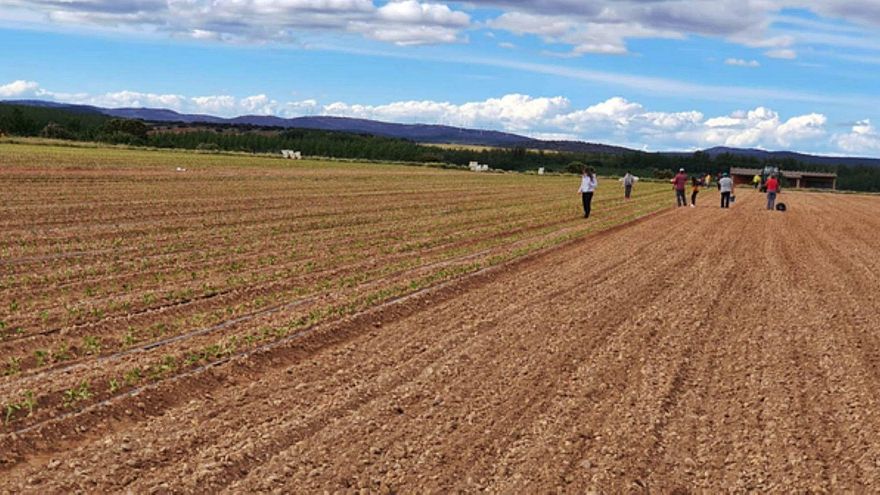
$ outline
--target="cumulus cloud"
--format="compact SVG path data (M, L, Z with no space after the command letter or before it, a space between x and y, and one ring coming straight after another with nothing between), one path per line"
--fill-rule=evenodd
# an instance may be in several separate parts
M166 94L146 93L127 90L96 95L92 95L85 93L71 93L57 92L41 89L36 92L37 96L63 102L112 108L133 107L154 107L178 110L183 109L187 100L184 96L172 94Z
M350 104L337 101L323 108L324 114L400 122L424 122L466 127L502 128L506 130L519 132L526 131L545 122L569 107L570 103L565 97L534 97L518 94L511 94L498 98L492 98L478 102L470 102L458 105L448 102L422 101L404 101L375 106Z
M849 133L835 135L833 140L841 150L851 153L863 154L870 153L880 153L880 131L874 127L869 119L865 119L854 124Z
M777 146L788 147L795 143L818 138L826 134L825 125L828 119L823 115L815 113L798 116L782 121L778 113L764 107L759 107L749 111L740 111L727 115L706 120L701 129L696 130L697 135L706 143L736 147L772 147Z
M734 66L746 67L755 68L760 66L760 63L756 60L749 60L734 58L727 58L724 63L727 65Z
M32 82L15 81L0 87L0 91L31 91L41 97L58 101L110 107L161 107L188 113L203 113L229 117L247 114L273 115L284 117L311 115L342 116L403 123L427 123L508 131L541 138L560 138L599 141L651 149L686 149L721 145L737 147L782 148L809 146L805 151L827 151L833 146L844 151L865 153L880 151L880 135L867 119L854 125L850 133L834 135L829 140L826 129L827 119L823 114L811 113L784 118L777 112L761 106L728 114L708 117L698 110L686 110L670 112L652 110L639 103L616 96L584 107L575 107L569 99L562 96L533 96L522 94L510 94L495 98L460 103L426 100L411 100L372 105L343 102L322 104L315 100L281 101L264 94L241 97L229 95L206 95L193 97L125 90L98 95L51 92Z
M788 147L806 143L811 145L824 136L827 119L823 114L812 113L783 119L777 113L764 107L708 118L700 111L659 112L646 109L642 104L619 97L614 97L581 109L573 108L569 100L562 97L547 98L515 94L478 102L455 104L447 102L417 101L396 102L377 106L351 104L339 102L322 107L324 114L400 122L438 123L458 126L500 129L540 137L555 136L641 146L648 145L655 149L706 147L716 145L771 148Z
M4 85L0 85L0 97L7 98L14 97L18 97L35 92L39 87L38 83L32 81L16 80Z

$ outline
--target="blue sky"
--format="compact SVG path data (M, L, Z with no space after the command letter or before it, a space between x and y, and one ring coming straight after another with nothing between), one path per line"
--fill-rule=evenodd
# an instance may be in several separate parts
M650 150L695 149L721 145L880 157L880 31L880 1L828 0L820 3L791 0L597 0L589 2L570 0L482 0L466 2L399 0L4 0L0 15L0 46L4 47L0 76L0 99L36 98L113 107L145 106L214 114L339 115L399 122L423 122L502 130L538 137L580 139Z

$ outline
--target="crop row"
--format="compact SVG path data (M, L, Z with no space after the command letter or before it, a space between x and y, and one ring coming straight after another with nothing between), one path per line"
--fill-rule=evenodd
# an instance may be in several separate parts
M13 430L85 406L275 342L326 321L350 315L389 300L656 211L669 202L665 186L644 185L633 202L624 202L615 188L599 189L591 221L579 219L576 178L462 173L396 166L304 162L293 165L272 159L108 150L64 150L16 146L13 153L0 153L0 175L8 186L0 192L0 221L12 234L0 248L0 399L8 429ZM39 164L46 149L58 163ZM183 175L173 169L180 164L188 169Z

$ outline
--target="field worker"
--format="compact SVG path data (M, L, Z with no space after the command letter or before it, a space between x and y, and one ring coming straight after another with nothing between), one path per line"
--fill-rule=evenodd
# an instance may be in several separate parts
M626 173L620 180L623 184L624 188L625 198L628 201L631 197L632 190L634 185L639 179L628 171Z
M775 175L771 175L766 184L767 204L767 209L772 211L775 207L775 203L778 191L779 191L779 182Z
M582 170L582 178L581 185L578 192L582 197L582 201L584 212L584 218L589 218L591 211L591 203L595 189L597 186L597 181L595 171L590 167L584 167Z
M696 207L696 202L697 198L700 188L700 184L701 182L699 178L693 177L691 182L692 182L691 206L692 208Z
M676 195L677 207L684 207L688 206L685 191L688 178L684 168L681 168L676 176L671 181L673 185Z
M753 177L753 185L755 189L758 189L760 187L761 183L761 176L757 174Z
M727 173L724 173L722 177L718 182L718 185L721 192L721 208L729 208L731 196L734 190L734 185L733 180L729 177Z

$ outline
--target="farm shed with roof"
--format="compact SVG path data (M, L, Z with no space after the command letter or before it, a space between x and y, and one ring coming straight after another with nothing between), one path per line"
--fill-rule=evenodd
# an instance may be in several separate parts
M837 173L832 173L801 171L782 170L781 175L787 182L787 187L798 188L829 189L836 189ZM751 185L755 175L761 175L761 169L743 168L732 167L730 171L730 175L736 184Z

